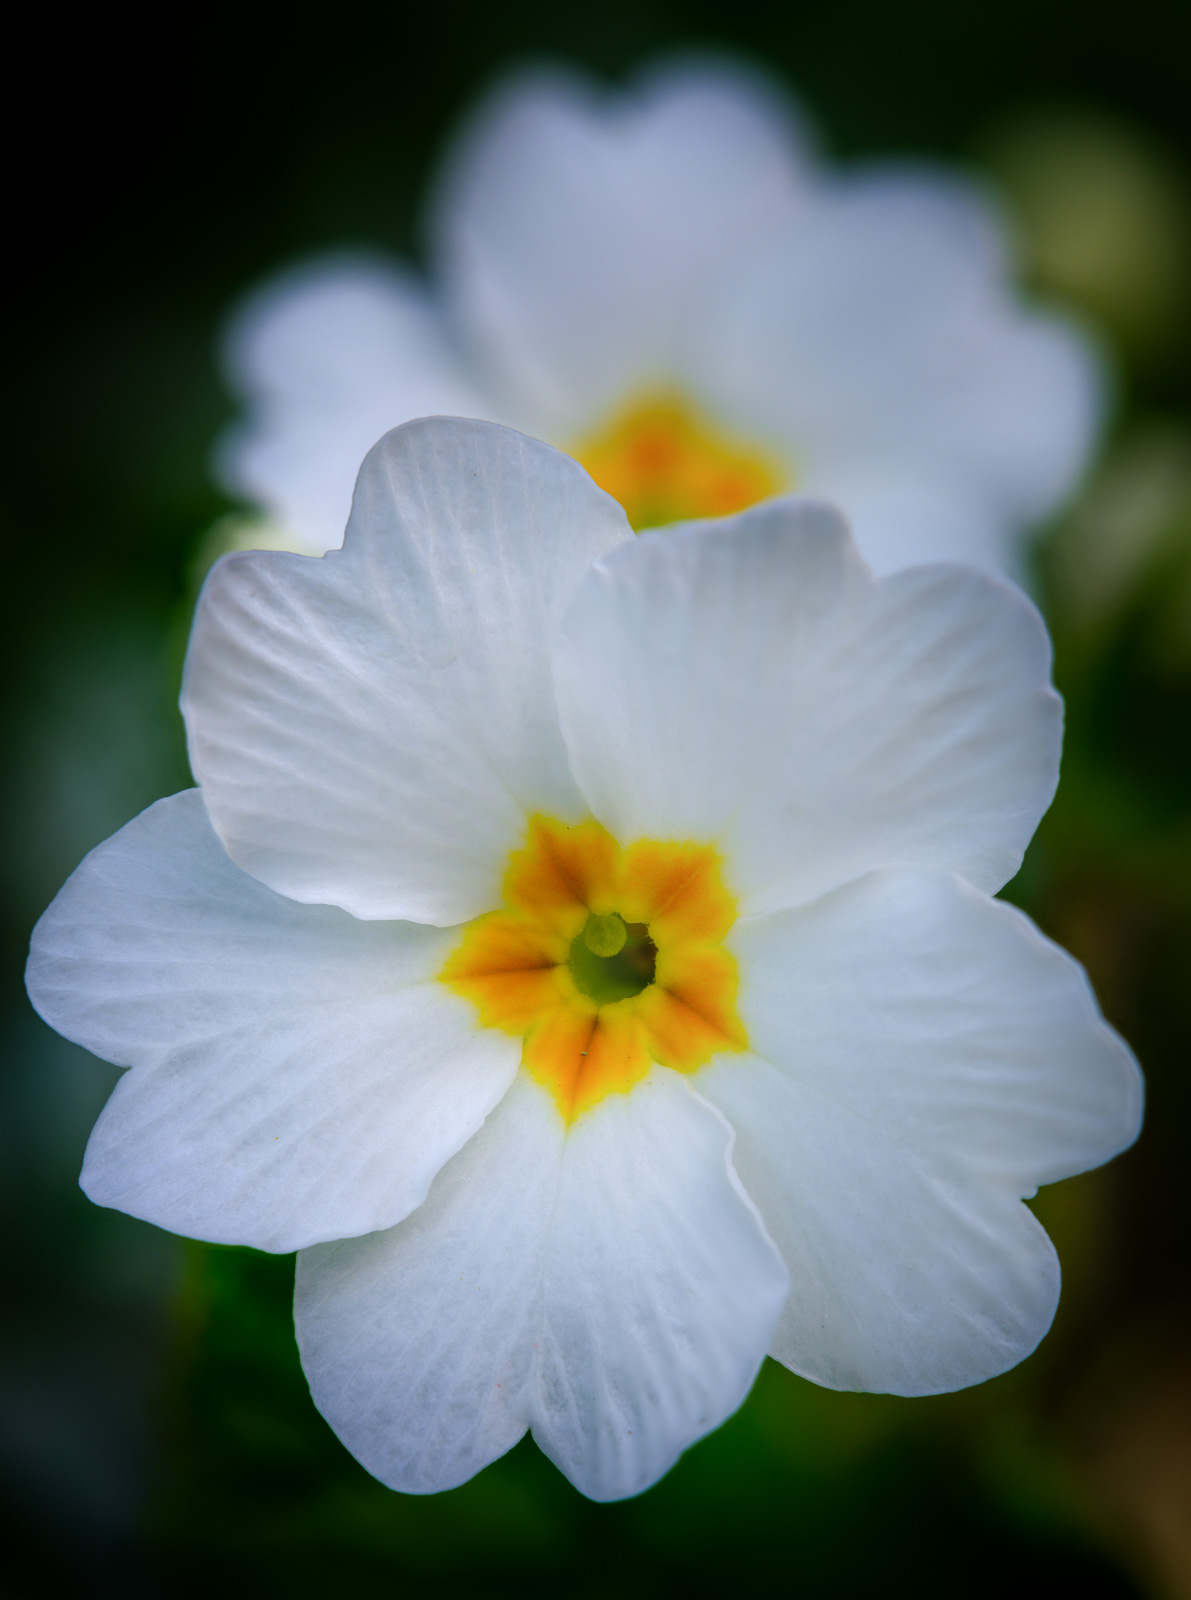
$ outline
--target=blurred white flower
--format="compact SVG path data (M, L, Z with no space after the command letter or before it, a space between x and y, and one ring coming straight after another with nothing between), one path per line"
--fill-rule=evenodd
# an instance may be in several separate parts
M1022 1359L1049 1326L1060 1286L1054 1249L1020 1197L1110 1157L1137 1134L1141 1080L1127 1048L1101 1020L1081 969L992 893L1012 874L1056 783L1061 721L1041 619L1017 590L953 565L871 579L835 511L801 499L635 541L619 507L550 447L482 422L431 418L387 435L364 462L343 549L318 560L273 551L230 556L214 568L199 603L183 692L192 763L202 788L157 803L85 860L37 927L28 972L34 1004L65 1035L128 1067L89 1142L82 1183L93 1198L183 1233L299 1253L296 1328L314 1399L348 1446L386 1484L422 1493L460 1484L529 1430L580 1490L602 1500L639 1492L742 1401L766 1352L830 1386L923 1394L979 1382Z
M927 169L885 166L840 173L817 165L783 97L761 78L727 65L685 63L659 69L621 93L561 71L514 76L475 115L443 172L430 216L434 284L380 262L322 260L273 282L247 303L230 332L227 368L247 408L219 454L225 483L263 508L297 549L318 553L339 544L360 459L384 430L416 415L457 414L506 422L572 453L624 504L635 528L733 511L791 488L833 500L847 511L863 554L878 571L944 557L1015 571L1021 532L1054 509L1078 478L1097 431L1102 389L1090 345L1060 318L1025 309L1014 296L1005 241L995 211L971 185Z

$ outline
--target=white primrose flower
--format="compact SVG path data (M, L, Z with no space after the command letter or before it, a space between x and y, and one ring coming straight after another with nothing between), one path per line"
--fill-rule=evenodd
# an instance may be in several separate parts
M993 892L1012 874L1056 784L1061 718L1041 619L1021 593L968 569L938 566L872 579L835 511L809 500L781 499L723 522L634 538L622 510L565 454L492 423L429 418L390 432L363 463L344 546L320 559L268 551L228 556L212 570L199 603L182 695L197 789L158 802L85 859L36 928L28 975L33 1002L56 1029L128 1068L91 1134L81 1183L92 1198L185 1234L298 1254L296 1331L315 1402L350 1450L387 1485L423 1493L461 1484L528 1430L584 1494L606 1500L640 1492L743 1401L766 1352L820 1384L920 1395L976 1383L1019 1362L1047 1330L1060 1292L1056 1253L1021 1197L1109 1158L1137 1135L1141 1079L1127 1047L1101 1020L1082 970Z
M443 172L431 211L433 286L380 261L323 260L273 282L249 301L229 334L228 372L247 409L219 452L224 482L265 509L275 525L243 536L317 553L339 544L359 461L383 431L415 416L450 413L502 421L568 451L624 506L635 528L732 512L792 489L839 503L851 521L862 553L878 572L942 558L1016 572L1021 532L1056 508L1079 476L1098 428L1103 388L1089 343L1057 317L1025 309L1014 296L1009 254L998 214L972 186L932 170L884 164L842 173L818 165L779 91L759 77L723 64L656 69L627 91L609 91L563 70L511 78L475 115Z

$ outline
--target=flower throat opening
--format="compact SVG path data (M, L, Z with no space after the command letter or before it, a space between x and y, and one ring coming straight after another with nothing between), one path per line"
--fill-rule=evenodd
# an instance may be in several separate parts
M583 931L572 940L567 961L578 991L601 1006L637 996L655 980L657 949L645 923L627 923L614 912L606 916L589 915Z
M530 818L525 845L511 852L504 880L504 905L468 923L438 977L474 1006L481 1024L522 1038L523 1071L550 1091L566 1124L574 1121L611 1094L627 1093L657 1065L690 1074L721 1052L747 1049L747 1038L736 1008L737 962L723 943L736 918L736 902L723 881L719 852L706 842L639 839L624 847L593 819L571 825L540 815Z

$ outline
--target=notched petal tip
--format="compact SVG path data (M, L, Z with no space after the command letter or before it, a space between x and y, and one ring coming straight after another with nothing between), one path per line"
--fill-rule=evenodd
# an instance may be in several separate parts
M583 812L567 764L551 688L548 649L560 615L590 563L632 536L622 509L568 456L509 428L468 418L429 417L393 429L371 450L360 472L344 547L317 561L269 552L235 557L211 573L198 607L186 666L183 701L192 766L223 843L238 865L283 895L304 903L336 905L365 920L405 919L443 926L467 920L499 904L499 875L508 852L535 811L570 817Z

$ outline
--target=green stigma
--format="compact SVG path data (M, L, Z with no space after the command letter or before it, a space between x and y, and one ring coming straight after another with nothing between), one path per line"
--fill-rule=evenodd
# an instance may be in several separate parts
M584 928L571 942L568 965L579 992L602 1005L637 996L655 980L656 949L645 924L627 924L616 912L605 916L589 915Z
M583 940L588 950L598 957L609 958L618 954L625 946L627 935L626 923L618 914L614 912L605 916L589 915L583 931Z

